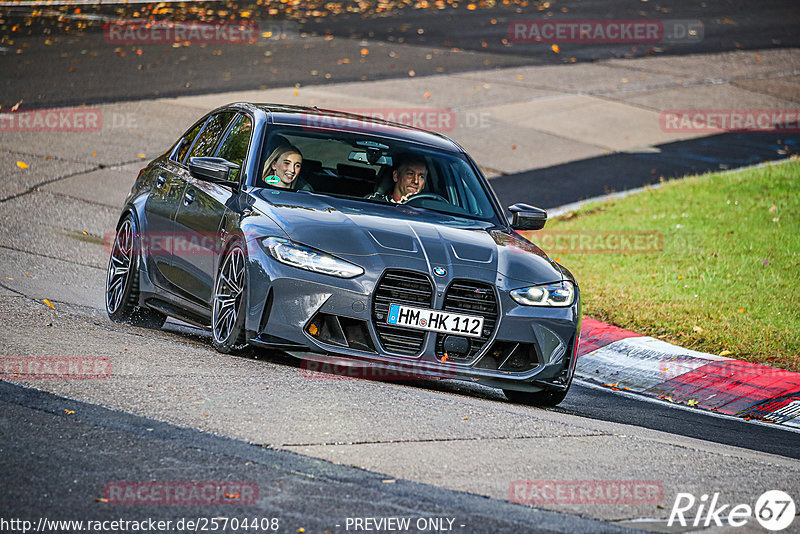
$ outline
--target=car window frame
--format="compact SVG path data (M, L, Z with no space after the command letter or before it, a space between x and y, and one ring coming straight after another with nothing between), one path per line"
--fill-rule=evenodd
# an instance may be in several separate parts
M449 150L403 138L391 137L385 140L391 143L399 143L406 147L398 152L418 152L425 159L429 169L429 175L426 181L426 192L431 192L431 181L447 186L448 181L438 176L442 163L433 164L427 160L437 154L449 154L462 162L475 176L475 186L479 187L486 198L486 202L489 213L481 216L468 212L463 215L449 214L492 224L497 227L510 228L508 220L504 213L490 184L468 153L462 149L458 150ZM308 132L303 132L303 128L296 125L282 124L270 124L265 129L259 148L258 162L260 168L265 164L269 153L265 149L273 135L281 135L318 137ZM356 132L345 130L329 130L328 134L334 137L339 134L350 136L361 136L368 137L380 142L382 136L370 133ZM464 200L466 207L473 203L465 200L463 191L453 200ZM477 196L475 191L470 190L476 208L481 203L477 201ZM451 201L453 205L465 211L468 209ZM463 188L468 185L460 178ZM318 194L329 194L317 190ZM450 193L445 186L444 191ZM324 140L324 135L318 136ZM358 196L352 199L359 200ZM305 153L304 158L309 156Z
M197 139L202 132L211 116L210 114L195 123L189 128L183 134L174 145L170 152L169 159L172 162L185 167L184 161L176 158L177 154L183 146L183 141L190 135L193 130L199 126L201 128L193 139L184 157L184 159L188 156Z
M218 136L211 152L211 154L215 154L219 146L221 140L226 134L231 125L232 122L238 113L238 110L227 108L210 114L206 119L200 131L197 135L188 151L182 164L188 167L187 162L201 137L202 137L208 127L210 122L217 116L227 113L233 114L222 133Z
M239 178L235 181L229 181L233 184L238 182L240 187L247 181L242 179L247 173L246 165L250 154L255 132L255 118L242 110L228 110L233 111L234 115L230 121L225 131L221 136L213 153L214 157L219 157L219 153L222 147L223 143L231 132L235 124L240 117L243 117L250 121L250 132L243 160L240 164L239 173Z

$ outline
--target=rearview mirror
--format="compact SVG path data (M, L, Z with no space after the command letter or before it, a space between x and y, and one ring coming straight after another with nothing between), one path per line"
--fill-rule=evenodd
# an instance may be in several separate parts
M518 203L508 207L508 209L512 214L511 228L515 230L539 230L544 227L547 219L547 214L546 210L521 203Z
M195 178L213 183L230 186L234 191L238 192L239 186L238 181L232 181L229 179L231 170L238 170L240 166L222 158L210 157L191 157L188 164L190 174Z
M369 150L369 152L351 151L348 157L349 161L373 165L391 165L392 161L391 157L381 155L379 151Z

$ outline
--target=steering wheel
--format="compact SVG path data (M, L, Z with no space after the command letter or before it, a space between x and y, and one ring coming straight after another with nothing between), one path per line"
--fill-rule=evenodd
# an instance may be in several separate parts
M412 196L404 203L409 205L416 200L425 199L437 200L438 201L449 204L450 202L442 196L438 194L429 192L421 193Z

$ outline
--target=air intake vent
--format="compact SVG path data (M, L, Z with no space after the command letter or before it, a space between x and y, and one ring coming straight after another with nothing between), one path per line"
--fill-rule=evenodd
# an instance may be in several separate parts
M454 280L449 287L445 297L444 310L470 315L480 315L484 317L483 331L480 337L469 338L469 349L467 353L458 355L448 354L448 361L470 361L481 350L493 333L497 323L498 313L497 301L494 287L486 283L466 280ZM441 359L444 355L443 341L446 335L437 334L436 349L437 356Z
M430 308L433 303L433 287L428 277L424 274L410 271L389 270L383 275L376 288L372 311L373 323L378 334L381 346L388 352L406 355L417 355L421 350L427 332L389 325L386 321L390 304L403 304L417 307Z

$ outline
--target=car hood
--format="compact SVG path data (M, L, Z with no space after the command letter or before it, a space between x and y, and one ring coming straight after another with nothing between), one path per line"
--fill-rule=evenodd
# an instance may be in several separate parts
M454 277L475 276L490 282L497 282L496 275L534 284L547 283L562 280L562 271L543 251L517 234L497 227L487 222L457 217L403 205L387 205L298 192L280 192L265 189L255 194L254 209L282 228L291 240L363 265L366 257L382 256L386 266L415 266L430 272L437 267L447 269ZM255 231L255 225L251 222L249 231Z

